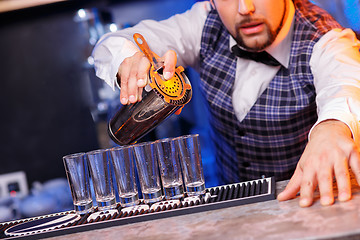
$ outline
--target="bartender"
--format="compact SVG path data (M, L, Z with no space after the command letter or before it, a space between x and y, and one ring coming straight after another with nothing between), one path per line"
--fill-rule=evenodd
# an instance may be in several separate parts
M276 180L291 179L284 191L277 196L280 201L294 198L300 192L299 206L308 207L313 203L314 190L318 187L322 206L334 204L333 179L337 181L339 202L351 199L350 170L360 184L359 126L360 102L360 65L359 42L352 30L343 28L325 11L306 0L212 0L196 3L186 12L162 21L145 20L133 27L104 35L96 45L93 54L97 76L104 79L111 87L121 87L120 100L122 104L131 104L141 100L142 89L148 84L149 61L131 40L134 33L138 32L142 34L154 52L164 57L164 79L172 78L176 64L195 68L200 74L200 89L210 113L211 132L216 149L216 169L223 184L274 176Z

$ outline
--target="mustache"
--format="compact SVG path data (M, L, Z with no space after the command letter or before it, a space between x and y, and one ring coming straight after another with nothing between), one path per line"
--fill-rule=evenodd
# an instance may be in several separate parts
M254 22L264 22L266 21L262 18L257 17L245 16L241 21L236 23L235 25L236 29L240 28L242 25L247 24Z

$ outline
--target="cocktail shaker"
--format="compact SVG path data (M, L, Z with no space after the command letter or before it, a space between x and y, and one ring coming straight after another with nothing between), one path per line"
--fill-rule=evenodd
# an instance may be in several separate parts
M157 126L164 120L175 112L180 112L184 105L189 102L192 96L192 90L190 82L186 75L184 73L184 69L182 66L178 66L175 71L174 77L168 80L165 80L162 75L162 70L163 64L157 55L151 51L142 35L135 32L134 37L135 41L151 63L151 67L149 71L149 84L152 90L148 91L143 91L142 101L136 103L122 106L109 121L108 128L109 134L113 141L120 145L127 145L135 142Z

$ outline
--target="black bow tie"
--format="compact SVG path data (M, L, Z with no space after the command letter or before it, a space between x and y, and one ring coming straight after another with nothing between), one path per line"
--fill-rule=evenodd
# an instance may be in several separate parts
M274 66L280 66L281 64L273 57L268 53L264 51L260 52L251 52L240 49L237 45L236 45L231 48L231 49L234 54L239 57L246 59L254 60L254 61L263 63L267 65Z

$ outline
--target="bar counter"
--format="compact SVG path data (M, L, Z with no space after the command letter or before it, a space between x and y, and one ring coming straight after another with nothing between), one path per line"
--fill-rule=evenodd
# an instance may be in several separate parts
M336 200L334 205L325 207L320 205L319 198L319 194L316 192L316 201L310 208L302 208L298 206L298 198L283 202L279 202L275 200L209 211L142 222L125 225L106 228L54 237L47 239L62 240L119 239L145 239L149 240L190 239L204 240L215 239L221 240L238 239L354 239L360 239L360 189L357 185L355 180L352 178L352 185L353 197L351 201L344 202L340 202ZM277 182L277 194L286 187L287 181ZM335 195L337 194L336 187L334 187Z

